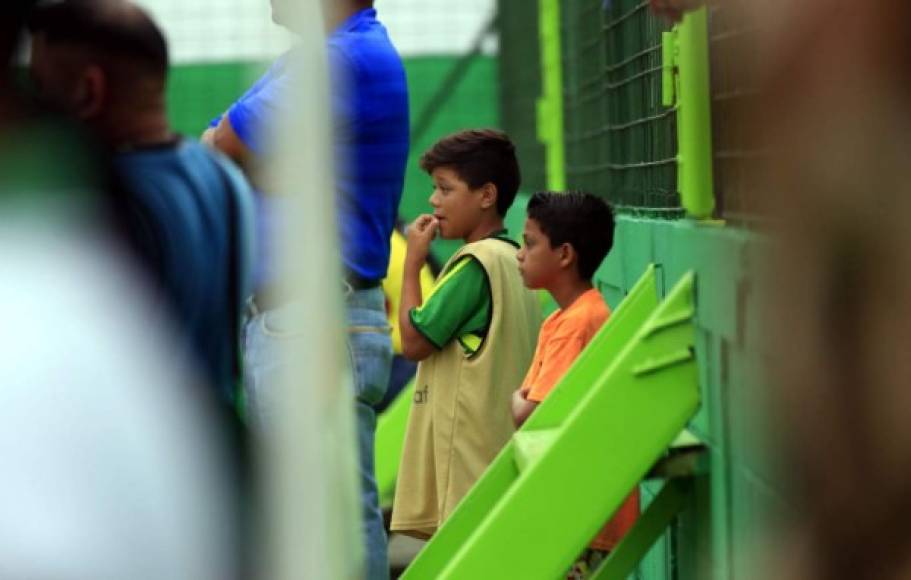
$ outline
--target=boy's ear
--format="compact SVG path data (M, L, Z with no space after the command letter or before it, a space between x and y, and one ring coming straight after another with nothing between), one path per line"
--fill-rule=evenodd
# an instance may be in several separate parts
M568 242L560 245L559 250L559 264L561 268L567 268L573 265L578 257L573 246Z
M492 207L496 207L498 194L496 185L491 182L486 182L481 188L481 207L484 209L488 209Z

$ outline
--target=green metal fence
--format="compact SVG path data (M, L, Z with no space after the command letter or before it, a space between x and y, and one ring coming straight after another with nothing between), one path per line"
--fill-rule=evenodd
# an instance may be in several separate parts
M538 32L539 26L537 3L526 0L498 0L500 46L499 63L499 93L501 126L515 142L522 172L523 189L527 191L543 190L546 186L544 147L538 139L536 122L537 103L542 87L539 36Z
M662 106L662 56L661 33L669 27L651 14L646 0L567 0L563 5L564 68L567 178L570 187L587 189L604 196L619 210L674 218L682 215L676 183L676 160L677 150L675 109Z
M692 14L665 45L676 74L670 79L680 110L661 107L662 63L661 34L669 25L654 18L644 0L561 0L559 4L563 60L565 163L568 187L589 189L604 196L621 210L613 250L595 277L612 307L628 292L635 274L650 261L661 265L662 293L688 269L698 273L697 352L699 356L703 406L689 427L708 447L710 471L696 480L694 494L685 509L640 564L634 576L640 580L692 580L758 577L753 551L784 509L774 463L765 439L764 386L759 296L753 267L761 250L752 231L698 218L722 217L728 224L754 221L761 213L760 196L751 176L762 157L746 122L756 105L755 30L742 11L748 0L711 3L707 34L702 13ZM712 152L698 157L704 176L692 193L715 201L704 213L689 212L693 220L667 219L683 216L677 183L679 166L684 176L696 157L686 147L696 135ZM711 104L710 115L699 115L703 123L676 131L693 111L694 99L684 100L685 76L699 66L700 90L695 102ZM646 481L641 487L644 509L654 501L660 488ZM696 40L709 42L709 81L705 83L703 45L694 59ZM504 111L516 105L503 99Z

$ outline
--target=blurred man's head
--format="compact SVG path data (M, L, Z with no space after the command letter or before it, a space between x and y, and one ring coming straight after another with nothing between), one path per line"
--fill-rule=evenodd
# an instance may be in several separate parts
M28 25L32 33L31 73L40 94L49 104L86 122L105 134L105 126L128 110L138 115L151 110L163 112L168 62L167 44L161 31L143 10L125 0L66 0L37 7Z

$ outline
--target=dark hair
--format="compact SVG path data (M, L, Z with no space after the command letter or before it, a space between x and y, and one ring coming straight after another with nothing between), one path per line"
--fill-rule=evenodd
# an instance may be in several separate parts
M452 169L473 189L479 188L487 183L495 184L497 191L497 212L504 217L514 200L521 181L520 172L514 145L505 133L492 129L474 129L461 131L441 139L421 156L420 167L429 174L439 167L447 167Z
M42 33L49 44L68 44L93 51L99 58L108 63L119 61L116 73L124 76L127 81L139 77L156 79L164 82L167 74L168 54L167 44L162 32L148 14L139 7L124 0L64 0L59 2L40 4L34 10L29 21L29 29L33 34Z
M549 238L551 249L568 242L578 254L578 273L583 280L590 280L600 264L612 248L615 224L612 209L603 199L589 193L576 191L566 193L548 192L540 192L533 195L527 206L528 218L535 220L544 234Z

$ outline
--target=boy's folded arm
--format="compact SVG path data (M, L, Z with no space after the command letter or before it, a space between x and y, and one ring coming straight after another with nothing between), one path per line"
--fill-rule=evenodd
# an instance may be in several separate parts
M523 424L535 409L539 403L526 398L530 389L526 387L515 391L513 395L512 404L512 413L514 422L517 428Z
M538 401L543 400L547 395L562 379L569 370L585 346L585 339L577 333L570 333L552 339L543 346L543 354L541 358L541 364L534 387L529 390L530 399Z

